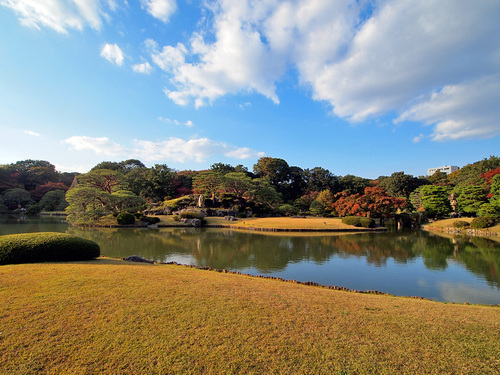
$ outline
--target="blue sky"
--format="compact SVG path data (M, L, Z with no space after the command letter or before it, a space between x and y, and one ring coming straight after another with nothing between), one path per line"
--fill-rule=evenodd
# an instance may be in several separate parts
M178 170L204 170L214 163L242 164L251 169L260 156L275 156L303 169L321 166L340 176L351 174L371 178L402 171L416 176L425 175L427 168L449 165L461 166L500 153L500 2L495 0L461 1L412 1L238 0L0 0L0 165L33 158L50 161L60 171L85 172L101 161L120 161L136 157L150 167L157 162Z

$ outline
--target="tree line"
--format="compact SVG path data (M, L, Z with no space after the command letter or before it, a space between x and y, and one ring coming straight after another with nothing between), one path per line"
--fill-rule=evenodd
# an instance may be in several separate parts
M384 218L399 215L437 218L449 215L481 216L500 219L500 157L491 156L486 159L469 164L449 175L439 172L431 176L413 176L400 171L374 180L351 175L339 176L322 167L307 169L289 165L283 158L263 157L254 164L252 172L242 165L234 166L222 163L212 164L209 170L195 171L188 170L177 171L164 164L156 164L148 168L140 160L132 159L120 162L101 162L84 174L58 172L50 162L39 160L27 160L0 166L0 212L14 212L67 211L69 222L89 224L106 215L147 210L156 213L167 213L183 205L195 205L197 197L204 196L204 206L209 209L228 208L242 215L272 215L359 216Z

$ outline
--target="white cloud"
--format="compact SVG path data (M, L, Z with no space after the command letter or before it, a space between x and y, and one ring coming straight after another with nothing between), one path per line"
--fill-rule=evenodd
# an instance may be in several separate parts
M30 136L39 137L42 136L38 133L30 130L24 130L23 133L28 135Z
M157 51L152 54L153 61L162 69L172 75L172 86L164 90L166 95L177 104L186 105L193 100L197 108L229 93L250 92L258 92L278 103L275 82L284 72L285 60L271 51L261 39L261 34L253 27L253 23L262 21L265 15L265 9L269 6L259 3L254 7L249 5L247 1L221 1L220 10L216 12L214 26L215 42L208 44L200 33L193 34L189 51L184 45L179 44L175 47L165 45L161 52ZM192 62L185 61L187 55L198 61Z
M479 112L474 109L479 94L466 88L476 88L488 78L499 82L500 60L500 2L484 0L479 7L476 2L449 0L434 1L428 0L338 1L309 0L283 1L220 0L208 3L207 8L212 14L210 28L201 28L193 34L189 45L165 46L160 50L156 42L149 40L153 62L170 75L170 80L164 92L175 104L203 106L227 94L259 93L279 104L276 86L291 68L297 73L300 83L309 88L314 99L329 103L335 115L356 122L389 114L399 116L398 120L411 119L436 125L433 140L439 140L496 135L500 126L500 108L488 108L488 124L479 125L485 116L478 117ZM425 106L422 98L431 97L435 106L437 98L431 93L437 93L440 102L450 102L453 89L462 94L463 116L458 120L453 104L447 109L441 105L439 117L430 114L431 104Z
M168 124L173 124L178 126L179 125L183 125L187 127L191 127L195 125L194 124L190 119L184 122L177 121L179 120L172 119L160 117L157 119Z
M133 71L139 73L145 74L149 74L153 71L153 67L148 63L150 62L145 62L143 63L139 63L132 66Z
M235 158L239 159L243 159L258 158L265 156L265 152L257 152L248 148L236 148L233 150L229 151L225 153L226 156Z
M127 152L126 148L125 148L106 137L97 138L85 136L73 136L63 141L63 142L69 144L71 148L78 151L82 151L89 150L95 152L96 154L110 156L114 157L118 156L123 155Z
M395 121L399 122L407 120L422 122L429 125L434 125L433 140L441 141L472 138L486 138L500 134L499 114L500 82L500 75L484 77L474 81L455 85L446 86L441 90L433 93L401 114Z
M141 0L142 5L147 11L150 14L154 17L166 23L169 19L172 14L176 11L177 5L175 0Z
M419 143L426 137L422 134L419 134L419 135L413 138L413 143Z
M100 56L105 58L107 60L119 66L123 65L124 59L124 54L123 52L117 44L112 44L106 43L101 49Z
M264 153L255 151L245 147L240 148L206 138L198 138L186 140L174 137L155 142L144 140L134 140L134 147L130 148L125 147L113 141L106 137L96 138L84 136L73 136L63 141L71 146L71 149L79 151L91 151L99 155L105 155L111 157L118 157L137 158L149 162L168 161L172 161L181 163L189 161L204 162L208 158L219 155L223 155L229 157L239 159L246 159L264 156Z
M1 0L0 4L13 10L19 18L21 23L26 26L38 29L42 27L48 27L60 33L67 33L67 29L74 29L81 30L88 25L95 30L100 30L102 25L102 21L101 17L106 16L102 8L100 0L75 0L71 1L57 0L46 1L36 0ZM114 10L111 3L107 3L111 10Z

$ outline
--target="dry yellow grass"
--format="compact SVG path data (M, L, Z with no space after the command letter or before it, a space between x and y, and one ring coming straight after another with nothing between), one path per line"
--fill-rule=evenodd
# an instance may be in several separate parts
M129 264L123 261L99 259L93 262L50 264L13 265L0 267L0 374L202 374L242 373L249 374L342 374L378 373L382 374L421 373L498 373L500 366L500 307L455 305L397 297L349 293L246 276L205 271L180 266Z
M445 234L449 232L448 234L453 234L457 230L453 226L454 221L466 221L470 223L474 218L453 218L451 219L445 219L436 221L424 227L429 230L433 230L444 231L441 233ZM488 238L495 241L500 242L500 223L492 227L483 230L488 233Z
M302 218L280 217L256 218L243 218L233 222L226 221L222 218L210 217L206 219L209 225L225 225L236 228L249 229L273 229L296 230L357 230L363 228L357 228L351 225L344 224L340 218L324 218L310 217Z

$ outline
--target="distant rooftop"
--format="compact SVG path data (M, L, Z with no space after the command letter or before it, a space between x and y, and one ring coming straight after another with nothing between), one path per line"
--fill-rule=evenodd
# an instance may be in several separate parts
M439 171L444 173L449 174L458 170L460 168L457 166L446 166L445 164L445 166L434 168L427 169L427 176L432 176L435 172Z

